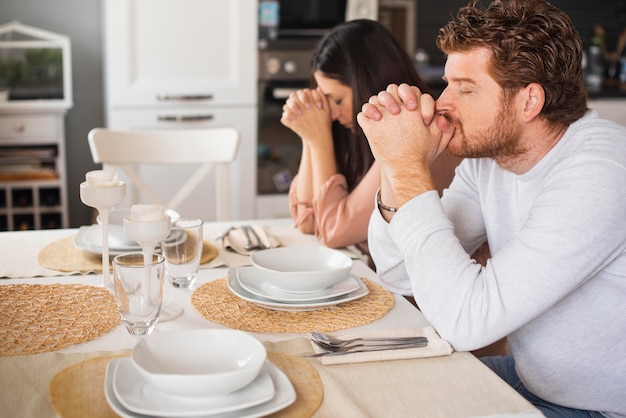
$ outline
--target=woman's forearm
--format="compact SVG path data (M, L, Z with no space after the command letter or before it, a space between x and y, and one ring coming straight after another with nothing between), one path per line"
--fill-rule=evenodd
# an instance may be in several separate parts
M313 195L317 194L322 186L334 175L338 173L334 151L332 137L331 137L309 143L310 157L312 172L312 187Z
M314 195L313 190L313 185L312 170L310 150L308 145L304 140L302 143L302 151L298 174L295 180L297 183L296 194L298 202L306 204L310 206Z

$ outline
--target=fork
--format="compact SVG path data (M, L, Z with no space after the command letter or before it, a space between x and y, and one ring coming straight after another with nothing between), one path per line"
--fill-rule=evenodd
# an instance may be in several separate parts
M366 342L368 341L373 342L377 341L379 342L383 341L390 342L401 342L406 341L406 342L418 340L422 340L422 339L427 341L425 337L419 337L415 336L411 337L376 337L364 338L342 339L335 337L331 335L318 332L312 332L311 335L314 341L322 343L329 346L340 347L346 346L355 342Z
M381 340L371 341L367 340L359 343L352 343L339 346L326 343L313 339L313 342L326 351L337 351L348 350L360 347L388 347L417 344L422 344L426 345L428 342L427 338L423 337L415 337L410 339L394 340Z
M417 348L424 347L428 346L426 342L419 343L401 344L374 346L370 347L366 346L359 348L355 348L354 346L344 347L337 347L332 351L326 351L321 353L307 354L302 355L302 357L314 357L333 356L350 354L355 353L382 351L402 349Z
M221 233L215 237L215 241L223 240L225 237L229 235L229 233L235 229L237 228L234 226L230 226L227 230Z

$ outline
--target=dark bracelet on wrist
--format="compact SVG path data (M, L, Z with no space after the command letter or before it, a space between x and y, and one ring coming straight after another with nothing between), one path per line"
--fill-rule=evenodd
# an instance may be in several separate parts
M398 208L391 207L387 206L382 202L380 194L380 189L378 189L376 195L377 207L378 205L379 210L383 210L392 213L398 212Z

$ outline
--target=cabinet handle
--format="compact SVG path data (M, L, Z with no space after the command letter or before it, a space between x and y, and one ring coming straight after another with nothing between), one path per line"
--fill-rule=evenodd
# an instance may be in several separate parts
M193 101L210 100L214 99L212 94L206 94L204 95L157 95L157 100L162 101Z
M156 119L160 122L192 122L212 120L214 115L199 115L187 116L165 115L159 115Z
M19 124L14 125L14 128L15 132L19 133L23 133L25 130L25 125L21 123Z

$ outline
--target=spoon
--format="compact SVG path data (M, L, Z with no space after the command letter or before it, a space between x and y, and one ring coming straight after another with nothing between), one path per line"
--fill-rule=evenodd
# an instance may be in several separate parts
M382 341L376 342L368 342L354 343L347 345L342 345L340 346L327 344L313 339L313 342L326 351L333 351L331 352L352 350L361 347L365 348L368 347L374 348L379 347L384 347L393 348L399 346L426 346L428 341L425 337L415 337L415 339L409 340Z
M245 225L241 227L241 228L244 233L246 237L247 242L244 247L245 252L246 251L250 251L255 250L261 248L257 245L252 244L251 235L250 236L250 231L251 227Z
M316 342L335 347L343 347L358 341L365 342L399 342L422 341L427 341L427 337L412 336L414 337L377 337L365 338L341 339L328 334L317 332L312 332L311 335L313 340Z
M308 354L303 355L303 357L314 357L331 356L348 354L366 352L382 351L391 350L401 349L418 348L427 346L426 341L421 343L403 344L368 346L357 348L355 346L345 347L336 347L331 352L331 350L320 353Z

